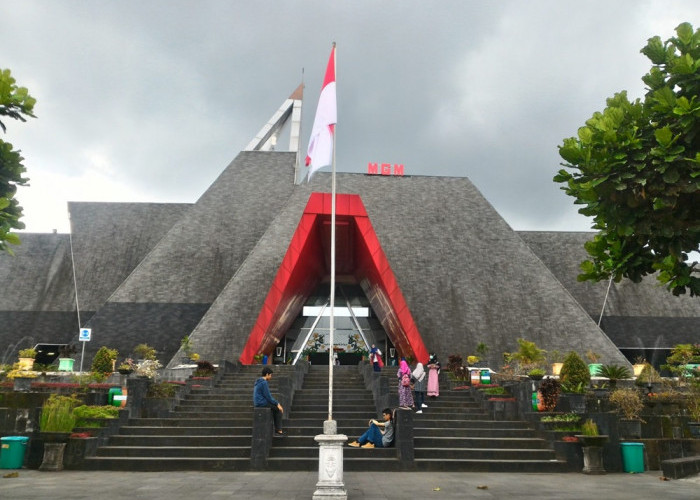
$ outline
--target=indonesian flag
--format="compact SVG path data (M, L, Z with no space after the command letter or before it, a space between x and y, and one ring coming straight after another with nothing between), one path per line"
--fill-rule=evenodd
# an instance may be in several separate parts
M309 142L305 165L309 167L308 176L309 182L313 174L322 167L332 165L333 153L333 141L335 125L337 121L335 68L335 44L334 42L327 67L311 135Z

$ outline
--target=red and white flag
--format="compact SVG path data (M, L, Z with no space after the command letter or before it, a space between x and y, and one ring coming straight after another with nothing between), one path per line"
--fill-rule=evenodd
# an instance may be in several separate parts
M334 131L337 120L335 67L335 44L334 42L327 67L311 135L309 142L305 164L309 168L308 175L309 182L313 174L320 168L332 164L333 156Z

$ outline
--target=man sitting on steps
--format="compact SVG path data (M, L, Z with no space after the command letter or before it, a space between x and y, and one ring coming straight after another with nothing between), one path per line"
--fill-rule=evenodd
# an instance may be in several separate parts
M393 441L394 435L392 412L388 407L382 411L383 422L373 419L369 421L370 428L355 441L349 443L349 446L366 448L385 447L390 446Z
M253 398L254 402L254 407L270 408L272 412L275 431L274 436L279 437L285 436L281 423L283 411L282 405L276 400L272 396L270 392L268 382L272 377L273 370L267 366L262 369L262 377L257 379L254 386Z

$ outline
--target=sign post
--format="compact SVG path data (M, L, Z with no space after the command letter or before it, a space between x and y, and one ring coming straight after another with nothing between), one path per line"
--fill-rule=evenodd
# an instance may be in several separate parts
M83 363L85 347L85 343L91 340L91 328L81 328L79 331L79 341L82 342L82 347L80 367L80 372L82 375L83 367Z

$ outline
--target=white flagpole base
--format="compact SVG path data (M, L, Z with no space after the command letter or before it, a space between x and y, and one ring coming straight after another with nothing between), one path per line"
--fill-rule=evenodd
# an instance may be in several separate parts
M337 434L337 422L333 420L326 420L324 423L324 434L315 436L315 441L319 443L319 479L316 486L316 490L313 495L312 500L335 499L347 500L347 491L344 486L343 467L343 447L347 440L347 436L342 434Z

